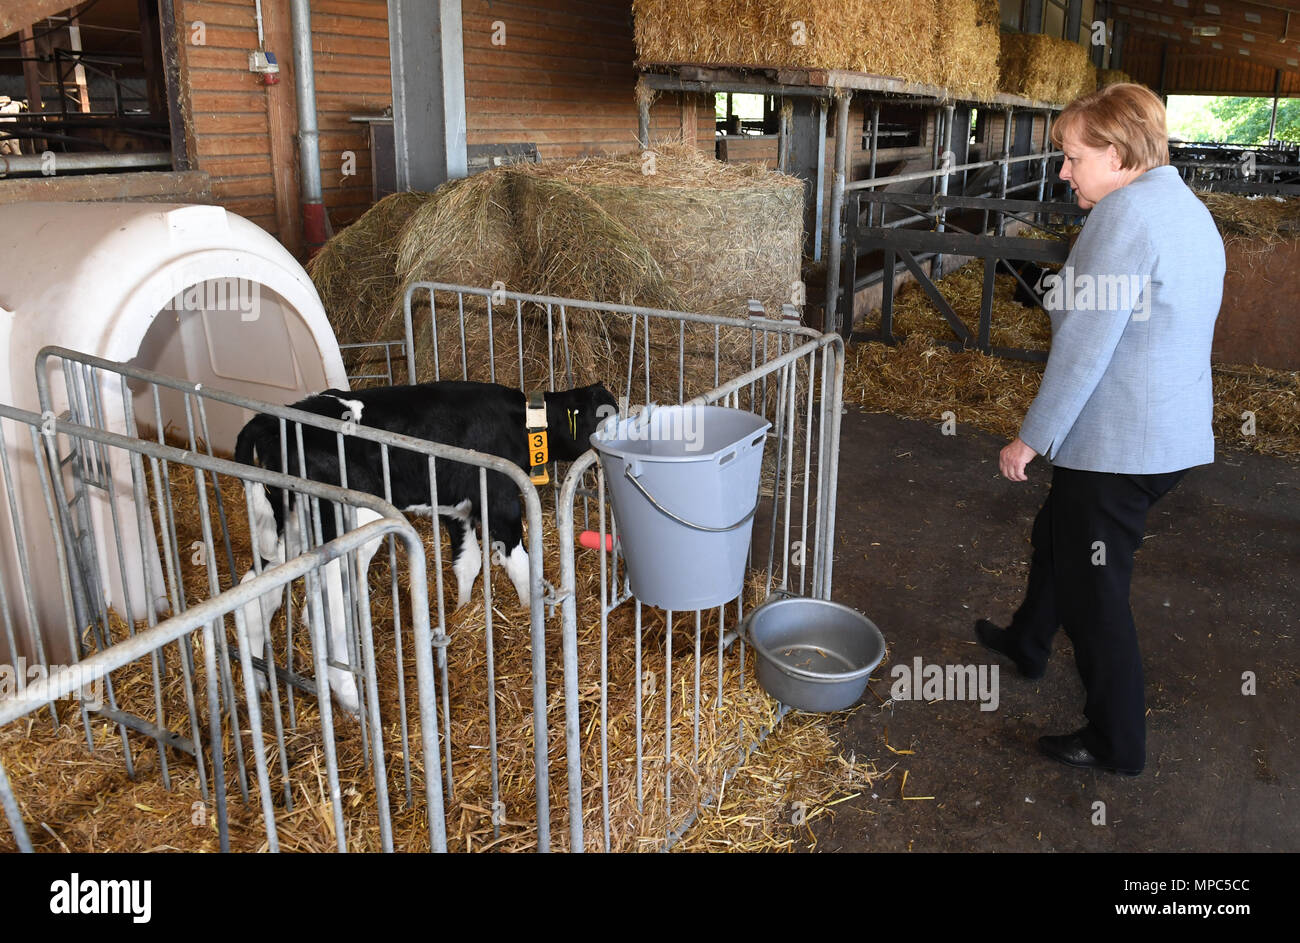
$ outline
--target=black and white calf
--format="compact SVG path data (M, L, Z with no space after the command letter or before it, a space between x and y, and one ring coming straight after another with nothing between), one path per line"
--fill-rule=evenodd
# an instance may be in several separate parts
M354 391L328 390L292 404L294 408L330 418L501 457L528 471L526 394L498 384L446 381ZM459 606L467 604L483 563L475 528L486 512L494 562L504 567L524 607L530 603L529 560L523 545L522 510L517 486L499 472L487 472L487 509L482 508L479 467L444 459L435 459L438 508L432 508L428 456L401 449L388 449L389 501L403 511L426 515L438 514L450 529ZM262 413L248 422L237 437L235 460L329 484L341 484L337 434L307 425L301 428L306 469L300 467L294 426L289 423L288 469L281 468L280 420ZM616 399L600 384L544 394L550 460L574 461L584 453L600 420L617 409ZM286 524L280 490L259 485L248 487L255 549L267 566L286 560ZM380 445L364 438L344 437L347 488L386 496ZM333 661L349 663L339 563L334 560L324 569L329 611L327 620ZM279 601L278 592L244 608L251 648L260 654ZM359 704L351 672L331 668L329 680L341 706L355 714ZM326 542L336 536L333 506L321 505L321 536ZM359 552L362 574L378 546L377 540ZM375 519L373 512L357 510L357 526ZM292 556L296 520L288 528Z

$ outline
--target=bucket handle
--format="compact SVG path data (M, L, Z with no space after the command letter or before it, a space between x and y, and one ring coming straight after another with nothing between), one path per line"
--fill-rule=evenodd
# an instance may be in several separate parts
M723 533L732 531L742 526L754 516L758 508L757 498L753 508L734 524L722 527L712 527L693 523L682 518L666 508L653 497L632 472L632 465L628 464L624 469L625 476L647 500L656 509L674 521L693 530L709 533Z

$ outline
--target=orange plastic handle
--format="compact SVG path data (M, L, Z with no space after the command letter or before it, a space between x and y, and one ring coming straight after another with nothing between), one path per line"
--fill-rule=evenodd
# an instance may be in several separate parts
M590 549L599 549L601 545L601 535L597 532L588 530L580 533L579 538L579 542L582 547ZM605 534L604 539L605 549L611 553L613 550L613 535Z

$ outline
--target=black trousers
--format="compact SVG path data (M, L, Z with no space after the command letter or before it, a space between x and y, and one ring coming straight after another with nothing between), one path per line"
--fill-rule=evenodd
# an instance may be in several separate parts
M1076 663L1086 691L1084 743L1096 757L1119 768L1140 769L1145 765L1145 703L1141 657L1129 600L1134 554L1142 542L1146 517L1151 506L1177 484L1187 470L1155 475L1131 475L1084 471L1054 467L1050 491L1031 530L1033 551L1026 595L1010 626L1011 638L1028 664L1045 668L1056 629L1063 626L1073 645Z

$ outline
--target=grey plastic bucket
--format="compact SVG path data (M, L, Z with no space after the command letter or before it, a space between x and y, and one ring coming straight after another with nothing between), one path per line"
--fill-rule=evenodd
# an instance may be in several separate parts
M740 595L758 496L764 446L770 423L760 416L741 410L715 406L651 406L637 416L621 419L610 417L590 438L603 464L632 592L641 602L665 609L690 610L721 605Z
M790 597L771 600L748 613L741 630L757 654L757 677L764 690L784 704L804 711L827 712L845 709L858 701L868 684L870 673L879 665L885 654L885 641L878 627L858 611L838 603L813 598Z

